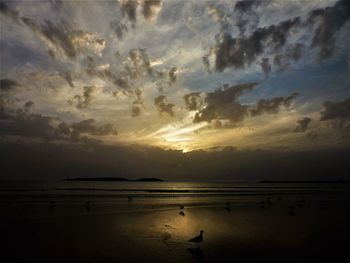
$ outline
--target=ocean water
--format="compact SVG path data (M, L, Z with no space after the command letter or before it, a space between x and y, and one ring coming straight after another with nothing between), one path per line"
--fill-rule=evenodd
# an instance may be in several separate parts
M54 211L63 215L72 215L88 213L112 213L130 211L155 209L159 210L173 209L182 205L195 207L200 206L225 206L228 202L232 205L242 206L247 205L258 205L270 199L271 202L283 204L305 198L308 202L341 201L350 201L350 184L344 183L272 183L230 182L107 182L85 181L1 181L0 186L0 212L7 214L19 216L43 216L52 215Z

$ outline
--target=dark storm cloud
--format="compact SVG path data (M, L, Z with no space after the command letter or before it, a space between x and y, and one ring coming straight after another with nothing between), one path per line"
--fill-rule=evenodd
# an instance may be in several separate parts
M312 119L307 117L304 117L297 121L297 125L294 130L294 132L305 132L308 128L309 124L311 123Z
M350 2L346 0L339 0L335 5L331 7L327 7L323 9L318 9L310 12L308 20L308 24L317 24L317 27L313 37L311 46L312 48L316 47L320 48L319 55L320 60L327 58L333 55L335 47L335 35L343 26L346 23L350 20Z
M134 101L132 105L131 111L132 113L132 117L136 117L140 116L142 112L142 108L141 107L143 106L142 102L138 101Z
M288 59L289 58L282 54L276 54L274 57L273 61L274 65L278 68L278 70L282 72L286 70L290 65L290 64Z
M72 41L72 39L69 34L70 34L70 28L68 24L64 21L55 25L51 21L47 21L43 24L39 24L34 20L30 18L22 17L21 19L24 24L34 32L48 41L54 46L62 49L65 54L68 58L75 58L77 53L76 48ZM56 54L52 49L50 54Z
M128 30L127 25L121 22L117 21L112 21L110 24L111 28L114 32L118 38L118 39L122 40L123 39L123 35L128 32Z
M329 120L340 119L350 118L350 98L348 98L338 102L327 101L323 103L323 107L324 109L320 112L321 116L320 120L323 121Z
M62 140L88 143L90 139L82 134L96 135L95 136L117 135L118 133L116 127L112 124L107 124L96 126L94 119L85 120L69 125L56 117L47 116L40 114L29 113L28 107L32 107L32 102L26 102L23 109L16 110L16 114L7 114L6 118L0 119L0 136L4 136L8 135L15 136L20 136L28 138L35 138L47 140ZM94 140L90 142L97 142Z
M173 109L175 106L174 104L170 103L166 103L166 96L162 95L160 95L154 99L154 104L156 107L160 115L164 114L162 113L167 113L169 116L174 117L175 114L174 113Z
M0 82L0 91L7 92L12 90L16 87L20 86L20 84L16 81L12 79L10 79L4 78L6 79L1 79Z
M263 3L265 2L266 3L270 1L268 0L241 0L243 1L238 1L235 5L235 11L241 12L243 13L252 10L252 9L257 7Z
M269 73L270 75L271 69L271 65L268 58L263 58L260 64L261 67L265 75L265 77L268 77Z
M127 16L129 19L133 24L136 22L137 14L137 10L138 2L134 0L127 0L122 3L121 10L122 16Z
M115 126L111 124L107 124L99 126L94 125L96 124L94 119L86 119L88 120L83 120L79 122L75 123L74 123L69 127L72 129L71 134L72 134L72 138L79 138L80 135L85 133L93 135L101 136L112 135L116 135L118 134L117 130Z
M250 28L250 30L248 31L254 30L257 28L260 19L258 14L255 11L256 8L263 4L265 5L269 4L269 0L262 1L258 0L251 0L247 1L245 0L243 1L238 1L235 6L235 9L237 20L236 24L239 30L241 38Z
M143 17L148 21L153 21L157 14L157 12L162 6L163 1L161 0L144 0L140 2L133 0L126 0L122 2L121 8L121 12L123 17L127 16L134 27L137 19L137 13L139 5L141 9Z
M73 106L77 107L79 109L84 109L88 107L91 103L94 98L94 94L97 92L98 88L95 86L85 86L84 89L83 95L75 95L72 99L68 100L68 103Z
M207 93L206 95L205 102L206 106L195 114L194 121L195 123L203 121L209 122L215 119L228 119L234 122L241 121L247 113L248 107L244 105L241 105L238 99L245 91L249 91L259 84L257 83L249 83L247 84L242 84L230 86L226 84L213 92Z
M154 18L156 14L155 9L160 9L162 6L162 0L144 0L143 5L143 7L142 12L145 19L148 20L152 21Z
M0 131L0 135L14 135L32 138L53 139L58 139L61 137L54 125L57 119L49 116L44 116L40 114L31 114L21 113L23 114L12 115L8 115L8 118L5 120L0 120L0 124L1 128Z
M275 114L279 112L280 107L289 107L294 99L298 96L298 93L294 93L289 96L285 97L277 97L270 99L261 99L257 101L256 105L250 108L249 111L251 116L255 116L260 115L265 113L270 114Z
M20 15L18 11L12 9L8 4L4 2L0 2L0 13L11 18L12 19L17 23L19 23L19 21Z
M204 56L202 58L202 62L206 71L209 73L211 73L210 66L209 55Z
M187 94L183 96L185 103L186 109L190 111L199 110L200 107L203 103L203 101L201 97L201 93L197 92L193 92L188 94Z
M267 27L254 29L252 33L248 36L243 36L246 31L246 24L252 20L255 14L252 10L254 6L264 1L241 1L237 2L235 10L239 13L238 20L238 24L241 34L239 38L235 38L223 27L221 31L222 36L217 38L216 51L216 59L215 66L217 71L221 71L228 67L239 68L243 68L252 64L260 55L279 52L279 56L275 56L274 63L282 70L286 69L290 63L290 59L295 61L301 58L304 47L300 42L291 46L287 46L288 37L297 30L309 31L313 29L310 38L312 42L310 48L319 48L319 59L321 60L332 56L334 52L337 32L350 20L350 2L345 0L340 0L334 6L311 11L307 16L306 22L299 17L283 21L276 25L271 25Z
M129 59L132 62L125 66L126 71L132 79L138 78L141 74L146 73L151 76L152 76L153 71L151 65L150 66L150 61L144 49L133 49L129 51Z
M257 101L255 105L244 105L239 102L239 97L246 91L250 91L256 87L259 83L250 83L246 84L242 84L231 86L227 85L227 84L213 92L206 94L205 103L205 107L199 110L195 115L193 122L196 123L204 121L210 122L222 119L231 121L230 122L229 126L241 121L247 117L252 117L264 114L274 114L278 113L281 107L289 107L298 94L294 93L286 97L277 97L269 99L261 99Z
M67 82L70 86L70 87L74 88L73 76L72 72L66 71L68 72L65 72L61 73L62 78L67 81Z
M104 45L104 40L92 37L92 34L81 30L73 30L68 22L64 20L59 21L61 22L54 23L50 20L46 20L40 23L33 18L20 16L19 12L13 10L4 3L1 3L0 10L1 13L11 18L15 22L26 27L32 31L41 40L46 44L48 49L47 51L50 56L54 58L60 53L62 53L67 57L71 59L76 58L77 54L82 51L81 49L81 45L93 44L96 45ZM59 6L60 1L55 1L55 5Z
M132 113L132 117L136 117L140 116L142 112L142 108L144 107L143 102L141 97L142 93L142 90L140 89L135 89L134 94L135 92L136 98L136 100L132 103L132 107L131 109Z
M28 112L32 110L35 104L35 103L31 101L28 101L24 103L23 108L25 112Z
M174 84L177 80L177 76L176 75L177 69L176 67L172 67L169 71L168 76L169 74L169 83L170 85Z
M109 69L97 69L95 60L90 56L87 56L85 63L86 63L86 73L91 76L95 76L105 81L108 81L112 83L118 87L123 89L125 90L130 88L128 79L126 78L129 76L128 72L114 72L114 73Z
M216 70L221 71L227 67L242 68L250 64L256 60L257 56L263 53L266 45L267 45L275 51L277 51L285 45L291 30L300 26L301 22L299 18L296 18L288 20L282 22L277 25L272 25L265 28L260 28L253 32L252 36L240 38L233 38L229 33L224 33L222 37L217 44L216 49Z

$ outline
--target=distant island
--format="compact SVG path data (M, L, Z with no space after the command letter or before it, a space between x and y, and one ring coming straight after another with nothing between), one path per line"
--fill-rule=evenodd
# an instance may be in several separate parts
M84 178L65 178L64 181L115 181L119 182L119 181L141 182L160 182L164 181L162 179L154 178L147 178L131 179L119 177L88 177Z
M260 181L260 183L350 183L350 181L346 180L326 180L322 181L312 180L304 180L306 181L301 180L297 180L293 181L289 180L284 181L278 180L279 181L270 180L272 181L266 180L262 180L264 181Z

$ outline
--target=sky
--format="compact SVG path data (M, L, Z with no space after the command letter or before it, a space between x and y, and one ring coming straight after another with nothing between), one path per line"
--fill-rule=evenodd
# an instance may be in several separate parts
M69 1L59 0L0 0L0 143L4 145L34 145L39 143L63 148L75 145L101 145L98 147L153 147L161 150L186 153L222 151L269 151L289 153L297 151L311 151L316 153L350 148L350 1L342 0L247 0L223 0L219 1L183 0L74 0Z

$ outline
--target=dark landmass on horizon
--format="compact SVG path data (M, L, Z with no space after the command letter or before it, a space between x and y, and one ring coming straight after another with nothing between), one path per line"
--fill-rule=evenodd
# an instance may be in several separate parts
M259 182L262 183L292 183L290 184L295 183L342 183L350 183L350 181L346 180L313 180L294 180L296 181L290 180L263 180Z
M120 177L82 177L80 178L65 178L64 181L110 181L117 182L121 181L134 182L160 182L164 181L164 180L157 178L141 178L133 180L131 179Z
M337 148L320 150L298 151L244 150L238 150L233 148L214 151L205 151L201 150L184 153L176 150L168 150L152 147L131 146L125 147L121 146L69 144L35 143L0 143L0 151L1 179L28 180L32 179L61 180L68 178L96 178L100 176L106 178L121 175L132 180L143 178L161 178L167 180L192 180L197 181L210 180L247 181L332 181L347 180L349 173L349 164L350 148Z

